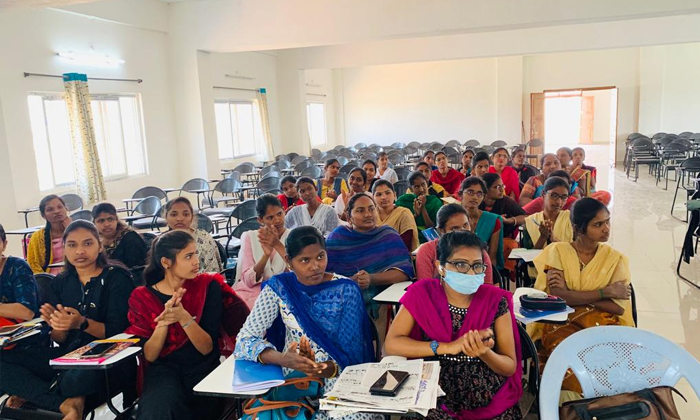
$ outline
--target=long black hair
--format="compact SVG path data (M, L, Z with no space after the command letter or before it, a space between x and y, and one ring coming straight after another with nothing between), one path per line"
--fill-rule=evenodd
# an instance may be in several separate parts
M147 260L147 265L143 273L143 277L147 286L152 286L165 278L165 270L160 259L164 257L174 262L178 253L188 246L190 243L194 242L194 237L187 232L175 230L171 230L161 235L155 239L151 247Z
M99 247L101 247L101 242L98 230L92 222L84 220L75 220L68 225L65 230L62 239L64 248L69 235L75 231L81 229L87 230L91 234L93 235ZM104 252L100 252L95 262L98 268L102 268L107 267L110 263ZM64 263L63 272L70 273L75 273L77 268L66 258L64 258Z
M45 272L50 262L52 248L51 233L51 229L52 227L49 221L47 219L44 231L45 253L45 258L44 263L42 266L42 270ZM65 207L65 201L60 196L53 194L43 197L39 205L39 209L41 216L45 218L45 210L48 203L53 200L58 199Z

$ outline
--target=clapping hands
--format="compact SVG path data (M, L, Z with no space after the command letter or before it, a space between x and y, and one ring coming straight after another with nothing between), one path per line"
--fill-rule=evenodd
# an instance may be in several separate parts
M166 327L177 322L183 323L191 319L191 315L187 312L181 304L182 299L186 291L184 288L179 288L165 304L165 307L163 311L155 320L157 323L157 328L165 326Z

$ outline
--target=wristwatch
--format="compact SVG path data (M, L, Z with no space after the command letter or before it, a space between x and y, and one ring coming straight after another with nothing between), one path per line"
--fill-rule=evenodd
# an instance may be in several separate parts
M435 340L433 340L430 344L430 346L435 356L439 356L438 355L437 351L439 346L439 342Z
M89 327L89 323L87 318L84 318L84 320L80 325L79 327L80 331L84 331Z

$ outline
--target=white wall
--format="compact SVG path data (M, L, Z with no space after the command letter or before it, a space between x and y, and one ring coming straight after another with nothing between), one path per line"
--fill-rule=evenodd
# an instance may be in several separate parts
M584 91L582 96L587 97L593 97L593 107L594 111L593 120L593 128L592 141L596 144L607 144L610 142L611 122L611 112L613 111L611 101L611 90L596 90L592 91Z
M178 166L178 152L173 138L172 99L168 83L169 71L166 60L166 33L115 23L49 9L0 13L0 68L0 101L3 105L4 135L0 135L0 141L7 139L7 151L0 160L8 157L11 176L11 183L0 183L0 196L11 195L14 200L3 201L3 206L13 203L9 214L3 214L2 222L9 229L21 227L23 221L15 209L36 206L42 196L52 191L39 191L27 102L27 94L32 91L63 92L63 85L60 79L46 78L23 78L23 72L58 74L73 71L87 73L89 77L140 78L145 81L141 84L121 82L89 81L91 93L137 93L141 95L143 110L146 145L148 152L149 175L106 183L108 199L116 204L142 186L151 185L170 187L177 178ZM125 64L117 68L86 68L67 64L56 57L56 51L69 51L88 52L91 46L95 51L124 59ZM29 222L39 224L39 218L35 213ZM0 144L0 152L6 147Z
M700 132L700 70L700 44L688 44L684 45L673 45L664 47L666 51L664 64L664 72L662 82L663 90L660 131L675 133L686 131Z

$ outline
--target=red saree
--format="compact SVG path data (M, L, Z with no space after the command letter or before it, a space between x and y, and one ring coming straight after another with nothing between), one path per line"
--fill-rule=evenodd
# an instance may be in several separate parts
M454 195L459 189L463 180L465 179L465 175L458 171L450 167L446 176L443 176L438 169L434 170L430 179L431 182L441 185L450 195Z

